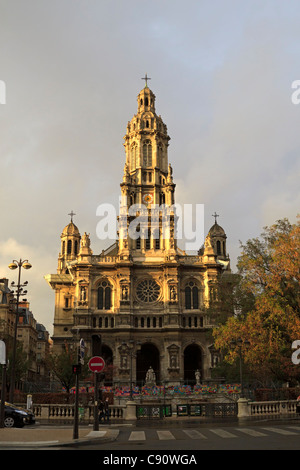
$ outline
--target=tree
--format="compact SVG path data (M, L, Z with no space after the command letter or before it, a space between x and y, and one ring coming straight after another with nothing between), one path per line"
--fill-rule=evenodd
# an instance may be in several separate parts
M78 362L77 352L67 348L60 354L50 354L48 358L48 363L51 371L61 384L63 388L65 388L67 393L69 393L71 388L75 385L75 375L73 372L72 366Z
M27 357L23 349L23 344L17 340L16 346L15 365L15 383L17 384L26 378L26 375L30 367L31 361ZM9 392L11 385L10 381L11 377L12 355L13 357L12 350L12 339L6 336L5 340L7 347L7 359L6 357L7 362L6 381L6 389L7 393ZM0 369L0 383L2 383L2 366Z
M249 296L253 298L253 307L242 314L236 313L223 324L214 329L215 346L223 351L227 361L232 363L236 358L236 354L229 346L231 340L235 340L240 337L249 341L251 346L244 354L244 359L254 376L265 382L266 378L284 381L291 381L300 379L300 368L292 363L291 358L292 352L291 347L294 340L300 339L300 223L290 224L286 218L269 227L265 227L261 237L248 240L245 245L241 245L242 251L237 264L240 279L239 286L245 297Z

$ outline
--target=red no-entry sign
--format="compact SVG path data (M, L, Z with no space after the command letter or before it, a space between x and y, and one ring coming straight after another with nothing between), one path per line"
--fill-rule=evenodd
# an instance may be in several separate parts
M89 368L92 372L100 372L104 369L105 365L105 362L103 358L98 356L95 356L90 359L88 364Z

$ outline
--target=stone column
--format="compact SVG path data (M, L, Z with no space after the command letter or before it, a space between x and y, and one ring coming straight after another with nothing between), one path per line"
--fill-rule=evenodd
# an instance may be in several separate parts
M249 412L248 401L246 398L239 398L238 403L238 418L246 418L250 416Z

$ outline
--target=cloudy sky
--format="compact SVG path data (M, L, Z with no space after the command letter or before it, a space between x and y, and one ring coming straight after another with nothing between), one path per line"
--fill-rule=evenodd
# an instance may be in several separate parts
M0 81L6 85L6 104L0 104L1 219L0 242L0 276L15 280L16 274L6 267L12 259L29 259L34 268L23 272L22 279L29 281L28 296L35 318L52 333L54 294L42 276L56 272L61 232L69 220L68 214L72 209L76 214L74 220L80 231L90 233L93 252L97 254L111 243L96 238L97 208L103 202L117 204L125 159L123 143L127 123L137 111L137 95L145 84L141 79L146 72L151 79L149 85L156 96L156 110L167 124L170 137L169 156L176 185L176 202L183 204L204 204L206 233L214 221L211 215L215 211L220 215L218 222L226 231L233 270L240 250L240 242L259 235L265 227L286 216L293 223L300 208L299 177L300 163L300 106L292 103L292 82L300 79L299 57L300 45L300 1L221 0L0 0Z

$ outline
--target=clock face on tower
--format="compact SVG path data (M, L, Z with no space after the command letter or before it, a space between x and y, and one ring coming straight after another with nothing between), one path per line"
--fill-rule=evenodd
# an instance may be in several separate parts
M147 205L152 203L153 201L153 195L151 193L148 193L144 194L142 199L144 204L146 204Z

